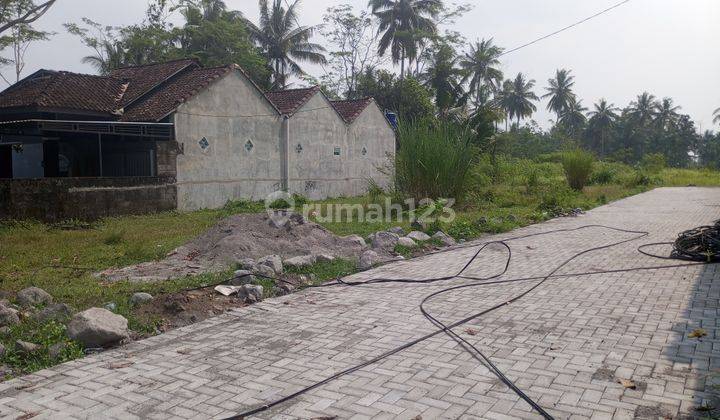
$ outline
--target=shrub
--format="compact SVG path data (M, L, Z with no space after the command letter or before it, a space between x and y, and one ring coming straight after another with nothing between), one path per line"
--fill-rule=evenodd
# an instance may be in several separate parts
M443 122L435 124L424 121L418 123L400 126L398 131L399 147L396 157L396 166L395 170L396 184L399 191L417 200L425 199L450 198L461 199L469 177L469 172L474 155L474 149L471 143L473 134L468 130L455 124Z
M612 169L607 167L604 167L597 170L593 171L588 181L588 183L592 185L603 184L609 184L613 182L615 178L615 173Z
M594 156L591 154L580 149L575 149L577 150L567 152L563 155L562 164L567 180L571 188L577 191L581 191L587 183L592 171L594 163Z
M656 174L662 171L666 166L666 159L664 155L660 153L655 153L653 154L648 154L644 155L640 163L640 167L644 170L652 174Z
M112 231L105 235L103 239L103 243L106 245L116 245L120 244L123 240L125 234L121 231Z

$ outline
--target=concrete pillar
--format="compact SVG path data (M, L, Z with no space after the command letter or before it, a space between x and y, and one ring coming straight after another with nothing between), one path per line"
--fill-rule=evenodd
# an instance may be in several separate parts
M286 115L283 116L282 131L280 138L280 166L281 188L284 191L288 191L289 187L289 166L290 142L291 138L290 123L290 117Z

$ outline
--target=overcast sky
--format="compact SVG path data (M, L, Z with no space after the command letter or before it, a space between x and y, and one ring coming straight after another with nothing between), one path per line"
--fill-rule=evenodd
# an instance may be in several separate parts
M682 108L682 112L690 114L702 130L712 128L712 111L720 106L720 52L717 44L720 39L720 0L633 0L619 8L550 39L503 57L503 68L508 78L521 71L537 81L536 93L540 95L557 68L571 68L576 78L575 90L586 107L603 97L619 106L624 106L645 89L659 97L671 96ZM578 21L614 4L620 0L466 0L476 8L457 22L455 29L470 40L494 37L497 44L509 49ZM77 22L84 16L104 24L123 25L142 21L147 0L58 0L56 5L36 24L40 29L58 32L50 41L33 45L28 53L24 76L41 68L93 73L93 69L81 63L79 59L90 52L77 39L65 33L62 23ZM367 6L367 0L303 0L299 19L304 24L320 24L326 7L349 2L359 8ZM258 9L256 0L225 0L230 8L239 10L252 19L257 19ZM545 127L552 116L547 112L544 100L534 118Z

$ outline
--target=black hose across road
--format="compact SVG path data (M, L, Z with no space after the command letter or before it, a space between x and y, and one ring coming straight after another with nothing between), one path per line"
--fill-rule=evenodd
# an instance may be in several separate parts
M453 329L520 300L538 288L551 278L585 276L600 274L676 268L703 265L716 260L708 259L703 262L678 264L564 274L557 274L560 270L579 257L590 253L624 244L648 236L650 232L623 229L601 225L587 225L576 228L560 229L530 234L479 244L474 244L442 250L433 254L456 251L461 248L480 247L456 275L424 279L400 278L373 278L365 281L351 282L338 279L334 282L311 287L320 287L345 286L352 287L383 283L431 283L459 278L473 281L470 283L439 290L425 297L419 305L420 312L439 329L361 363L344 370L277 400L225 419L241 419L257 414L294 399L301 395L337 379L371 365L440 334L444 333L454 340L473 357L484 365L505 384L542 416L547 419L554 419L551 415L518 387L485 355L474 345L453 331ZM601 246L594 247L577 253L568 258L546 275L531 277L497 280L506 273L512 261L512 251L507 242L533 237L561 233L568 233L592 228L599 228L621 233L634 234L631 238ZM425 308L427 302L446 293L462 289L508 283L537 281L531 287L501 303L448 325L440 321ZM508 252L503 269L499 273L485 277L465 276L465 272L490 245L499 245ZM650 246L672 244L674 243L652 243L638 247L639 252L652 257L667 259L676 259L676 251L669 257L653 254L644 250ZM720 228L720 223L715 225Z

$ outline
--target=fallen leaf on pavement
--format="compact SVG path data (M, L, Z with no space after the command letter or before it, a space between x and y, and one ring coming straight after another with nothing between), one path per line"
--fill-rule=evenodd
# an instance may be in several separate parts
M618 379L618 382L622 385L627 389L636 389L636 385L632 380L626 379Z
M467 328L466 330L465 328L465 333L469 334L467 335L475 336L477 334L477 330L475 330L471 328Z
M699 338L707 336L707 332L703 329L702 328L698 328L694 330L687 336L690 338Z

